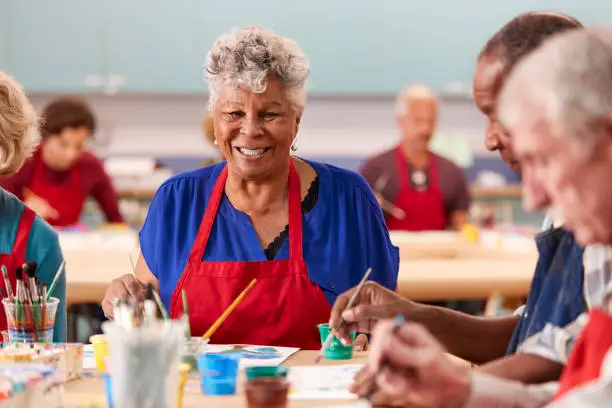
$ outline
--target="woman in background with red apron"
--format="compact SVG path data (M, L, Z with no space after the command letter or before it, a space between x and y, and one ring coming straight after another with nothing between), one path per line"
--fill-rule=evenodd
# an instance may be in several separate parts
M89 107L82 100L65 98L51 102L44 110L41 132L42 142L40 146L17 174L0 181L1 186L21 199L39 215L52 225L58 227L69 227L77 224L81 217L86 198L90 195L97 200L109 223L122 223L123 219L119 212L117 196L101 162L91 153L85 150L85 146L95 129L95 119Z

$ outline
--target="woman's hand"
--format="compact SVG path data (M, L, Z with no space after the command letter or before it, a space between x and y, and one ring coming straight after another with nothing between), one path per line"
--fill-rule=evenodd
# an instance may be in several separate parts
M101 304L105 315L108 319L113 319L113 303L117 300L134 300L139 308L144 303L146 286L135 278L132 274L126 274L119 278L115 279L107 289L103 300Z
M457 364L448 357L444 349L424 327L413 323L406 323L397 330L394 322L386 321L379 324L374 334L372 345L369 354L367 369L370 377L375 378L376 383L382 392L393 398L398 398L407 403L423 406L462 406L469 396L471 385L471 379L468 367ZM367 382L368 375L364 375L366 379L360 382ZM363 383L359 390L364 390Z
M353 294L356 288L351 289L338 297L331 311L330 323L330 327L335 328L334 333L344 344L350 344L351 341L350 332L371 333L376 322L381 319L393 318L399 313L406 315L409 319L411 313L419 306L415 303L403 298L394 292L387 289L374 282L366 282L362 288L352 308L344 310L349 300ZM338 327L338 322L342 319L346 323Z

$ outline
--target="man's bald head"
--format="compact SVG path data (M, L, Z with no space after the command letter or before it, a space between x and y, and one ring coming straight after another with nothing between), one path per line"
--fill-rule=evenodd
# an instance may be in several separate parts
M479 55L479 59L485 56L497 55L501 58L506 72L509 72L519 60L533 51L537 48L547 39L553 35L573 29L583 28L583 25L575 18L560 13L543 11L541 12L530 12L519 15L510 21L501 28L490 38L481 51Z

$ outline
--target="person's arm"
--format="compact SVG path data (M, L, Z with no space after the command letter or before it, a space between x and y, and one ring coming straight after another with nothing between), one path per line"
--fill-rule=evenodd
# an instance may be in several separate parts
M463 227L464 227L468 220L468 216L467 211L463 211L457 210L459 211L455 211L450 214L450 223L449 223L451 228L456 231L461 231Z
M91 194L99 204L101 209L104 213L106 218L109 223L123 223L124 221L118 206L118 196L113 186L110 178L104 169L102 162L97 160L95 168L97 181L94 185ZM94 174L89 176L94 177Z
M137 279L144 284L147 285L150 283L154 284L156 290L159 291L159 283L155 275L151 271L148 266L142 254L138 258L135 270L135 274Z
M412 309L406 317L426 327L444 346L451 354L476 364L483 364L500 358L504 356L509 343L520 317L516 316L492 317L478 317L441 307L417 304L413 304Z
M470 197L469 186L462 170L458 166L454 166L456 173L454 185L454 191L453 196L449 204L449 226L456 231L460 231L468 221L468 213L470 205Z
M50 226L39 217L36 217L29 236L26 252L26 260L37 262L37 275L41 283L46 283L49 289L59 267L63 261L63 257L57 234ZM66 305L66 273L64 271L58 281L52 296L60 300L56 314L55 321L53 340L60 343L66 342Z
M402 399L407 403L426 406L473 408L539 408L548 403L558 389L555 383L535 386L526 386L518 382L497 378L486 374L470 371L469 368L450 359L441 344L422 326L411 322L399 325L391 320L382 323L376 328L373 344L369 354L366 370L382 391L390 396ZM357 391L360 396L368 395L368 387Z
M550 402L556 392L558 387L558 383L549 383L538 385L526 386L520 382L503 379L487 374L477 372L473 372L471 376L471 384L470 393L468 399L462 408L540 408Z
M370 281L363 288L357 297L353 308L344 310L355 289L351 289L338 297L332 309L330 321L330 325L336 328L335 333L341 340L350 341L350 331L371 332L373 327L379 320L392 318L401 313L406 319L424 325L445 347L453 355L477 364L486 363L504 356L513 332L519 320L519 316L489 318L473 316L445 308L420 304L406 299L396 293ZM336 325L340 318L349 323L341 326Z
M557 381L559 378L564 366L558 362L533 354L518 353L513 355L493 361L478 368L480 372L507 379L514 380L529 384L535 384L553 381Z

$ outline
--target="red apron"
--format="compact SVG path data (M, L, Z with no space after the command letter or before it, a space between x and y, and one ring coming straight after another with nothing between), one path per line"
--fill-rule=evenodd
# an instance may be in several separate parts
M13 292L15 296L16 284L16 279L15 272L16 268L23 265L26 261L25 257L27 244L30 231L36 214L29 208L24 206L11 254L0 254L0 265L6 266ZM0 306L0 330L6 330L7 328L6 316L2 306ZM1 279L0 288L1 286L6 296L8 292L4 280L5 279Z
M34 158L35 166L34 175L29 188L33 194L47 201L49 205L55 209L60 216L56 219L48 219L47 222L54 226L61 227L71 226L77 224L80 219L84 204L86 198L83 193L81 183L81 175L79 170L75 164L69 171L66 182L60 185L45 180L44 166L41 148L35 154Z
M562 374L560 381L559 389L555 397L556 400L561 396L574 388L596 379L600 374L600 369L606 355L612 346L612 316L600 310L594 309L589 314L589 321L577 340L573 348L568 362Z
M196 237L185 269L176 287L171 300L171 316L176 318L182 315L183 309L181 298L182 289L186 290L190 315L191 332L195 336L202 335L216 320L254 277L259 281L210 339L213 344L247 344L296 347L314 350L322 346L316 325L329 321L331 308L320 288L309 279L302 249L302 222L300 177L290 161L288 188L289 259L285 260L242 262L209 262L202 259L223 194L228 171L225 166L215 185Z
M409 178L409 167L400 146L396 147L396 160L400 183L400 190L393 204L405 212L405 219L400 219L396 218L391 215L387 215L387 226L389 230L417 231L438 230L445 230L447 227L447 220L442 192L439 187L438 178L438 165L436 157L431 152L429 156L429 187L424 191L419 191L412 188Z

